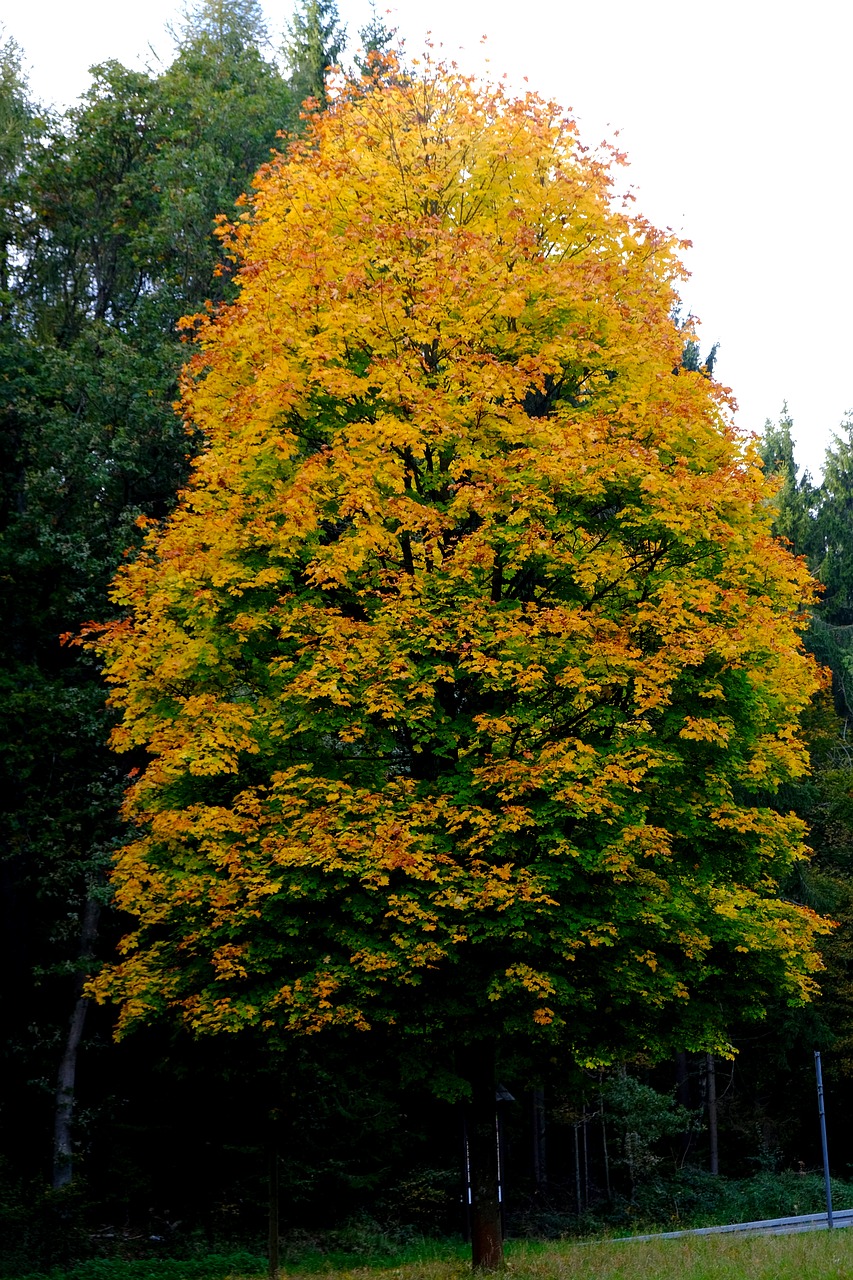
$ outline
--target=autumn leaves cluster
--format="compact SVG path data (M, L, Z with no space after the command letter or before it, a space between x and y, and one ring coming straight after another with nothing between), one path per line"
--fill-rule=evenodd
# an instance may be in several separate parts
M169 1009L198 1031L258 1026L275 1035L381 1024L421 1036L563 1041L582 1062L685 1045L726 1046L720 977L743 1013L759 1013L771 987L802 1000L814 984L816 916L780 899L776 886L803 851L803 825L773 801L778 785L806 768L795 724L817 681L796 634L810 586L803 568L770 536L767 486L753 456L730 428L725 393L703 373L682 368L683 333L673 320L680 248L617 199L614 161L583 149L572 122L531 94L520 99L429 64L414 75L389 66L343 88L305 133L259 173L254 200L220 230L238 269L238 301L187 323L200 346L184 377L183 412L206 443L177 509L114 582L117 621L96 636L120 716L114 743L141 761L125 805L135 834L116 861L117 902L137 919L120 961L97 978L95 992L119 1003L124 1027Z

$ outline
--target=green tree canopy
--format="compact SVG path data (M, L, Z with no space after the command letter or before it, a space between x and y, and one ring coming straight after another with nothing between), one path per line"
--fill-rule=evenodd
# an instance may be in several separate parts
M229 213L292 119L288 86L256 42L262 37L249 5L199 5L180 38L175 62L158 75L130 71L113 60L93 69L91 87L63 117L40 116L30 104L13 46L0 57L0 181L4 193L0 293L0 597L2 676L0 783L7 798L0 850L4 918L2 1015L7 1034L3 1060L17 1094L34 1096L32 1082L54 1074L74 999L71 975L91 946L92 906L105 895L105 870L116 839L122 772L104 745L109 727L103 688L94 664L60 644L59 636L109 609L105 591L116 566L140 539L137 518L165 516L186 476L191 443L172 407L186 350L175 327L180 315L232 295L229 275L214 228L217 214Z

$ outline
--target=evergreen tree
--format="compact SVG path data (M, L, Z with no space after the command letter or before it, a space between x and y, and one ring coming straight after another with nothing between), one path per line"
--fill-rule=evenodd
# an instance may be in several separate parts
M720 344L715 343L709 350L703 362L701 356L699 342L692 338L686 342L681 361L682 367L691 372L703 372L709 377L713 377L713 372Z
M0 323L9 323L12 299L9 293L17 267L17 247L22 237L22 227L27 217L23 171L29 153L37 141L42 128L42 123L30 98L26 79L22 70L22 52L14 40L6 39L0 43Z
M760 455L766 472L777 477L779 487L775 498L776 512L773 523L773 530L776 535L787 540L795 554L806 555L812 565L816 545L815 522L814 517L819 492L815 487L808 472L800 473L794 456L793 421L784 403L778 423L766 422L759 446Z
M812 653L831 674L831 689L818 694L802 719L811 758L811 778L785 790L779 800L806 820L815 861L797 867L786 889L789 896L833 918L838 926L820 947L826 970L821 982L823 997L817 1008L791 1023L790 1014L778 1009L771 1023L775 1036L789 1043L800 1036L812 1043L832 1044L835 1075L849 1076L853 1068L853 881L853 808L853 765L847 740L853 708L853 453L851 442L852 423L847 421L826 454L823 482L815 486L808 472L800 473L795 457L792 419L785 404L777 424L767 422L759 448L766 470L778 476L774 533L788 541L794 551L807 559L810 569L826 588L812 604L810 625L805 640Z
M176 36L179 48L183 50L188 47L201 48L239 58L248 47L260 48L268 42L268 34L262 7L257 0L197 0L185 7L182 27L172 34Z
M370 74L376 63L376 58L380 59L391 52L396 36L396 28L389 28L378 11L374 0L372 0L370 20L359 29L360 49L355 59L355 64L363 75Z
M289 86L297 104L311 98L321 106L325 106L327 101L326 76L329 69L337 63L345 42L345 28L341 25L335 0L300 0L288 29L288 37L284 52L289 71Z
M171 330L181 315L210 300L216 303L229 295L229 275L213 228L216 215L228 214L258 167L269 159L280 132L293 129L299 107L275 64L261 53L266 37L259 5L252 0L203 0L179 38L179 55L158 82L157 154L148 179L160 194L155 217L148 230L147 252L160 271L151 320L155 331ZM144 302L141 314L149 315L153 306Z
M825 588L820 611L824 622L836 626L853 626L853 418L847 418L834 438L834 443L827 449L816 519L816 545L814 571Z

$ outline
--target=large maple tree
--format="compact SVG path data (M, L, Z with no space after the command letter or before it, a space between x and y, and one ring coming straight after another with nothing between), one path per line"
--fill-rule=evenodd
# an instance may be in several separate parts
M430 66L346 84L301 139L259 173L253 202L221 233L238 265L239 300L192 321L200 348L186 375L182 411L208 443L173 516L149 529L145 547L113 584L120 619L96 636L120 715L114 746L148 753L126 796L126 816L135 833L114 864L116 900L137 922L93 989L119 1004L121 1031L170 1010L198 1033L258 1027L273 1035L378 1026L449 1057L487 1101L495 1047L561 1043L585 1063L685 1046L725 1049L728 1011L759 1015L770 988L799 1003L813 990L815 915L777 895L779 881L804 852L802 823L773 804L777 786L806 768L796 720L817 682L798 637L808 574L770 535L768 489L753 451L732 430L727 396L705 373L682 368L683 333L672 319L682 249L615 194L619 156L588 152L558 108ZM494 1224L486 1222L476 1261L496 1261Z

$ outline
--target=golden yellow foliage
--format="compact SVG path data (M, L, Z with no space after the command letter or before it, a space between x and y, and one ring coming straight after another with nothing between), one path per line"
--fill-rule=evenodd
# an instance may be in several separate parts
M732 432L726 393L707 377L681 368L682 334L672 320L680 249L613 194L614 158L589 153L558 108L428 66L415 79L393 75L346 86L306 134L260 173L252 205L220 231L238 266L238 302L192 321L201 348L185 375L182 410L208 442L176 511L117 578L113 596L123 618L96 638L121 716L115 747L146 750L150 762L127 791L126 816L139 832L115 863L117 901L139 921L122 957L92 984L97 996L119 1002L123 1027L169 1009L203 1032L256 1024L273 1033L386 1023L410 1032L561 1037L582 1061L679 1042L724 1049L727 1011L758 1014L770 987L799 1002L812 991L818 918L778 897L777 882L803 850L802 824L772 807L774 789L806 768L796 722L817 681L798 639L807 573L769 534L764 480L751 449Z

